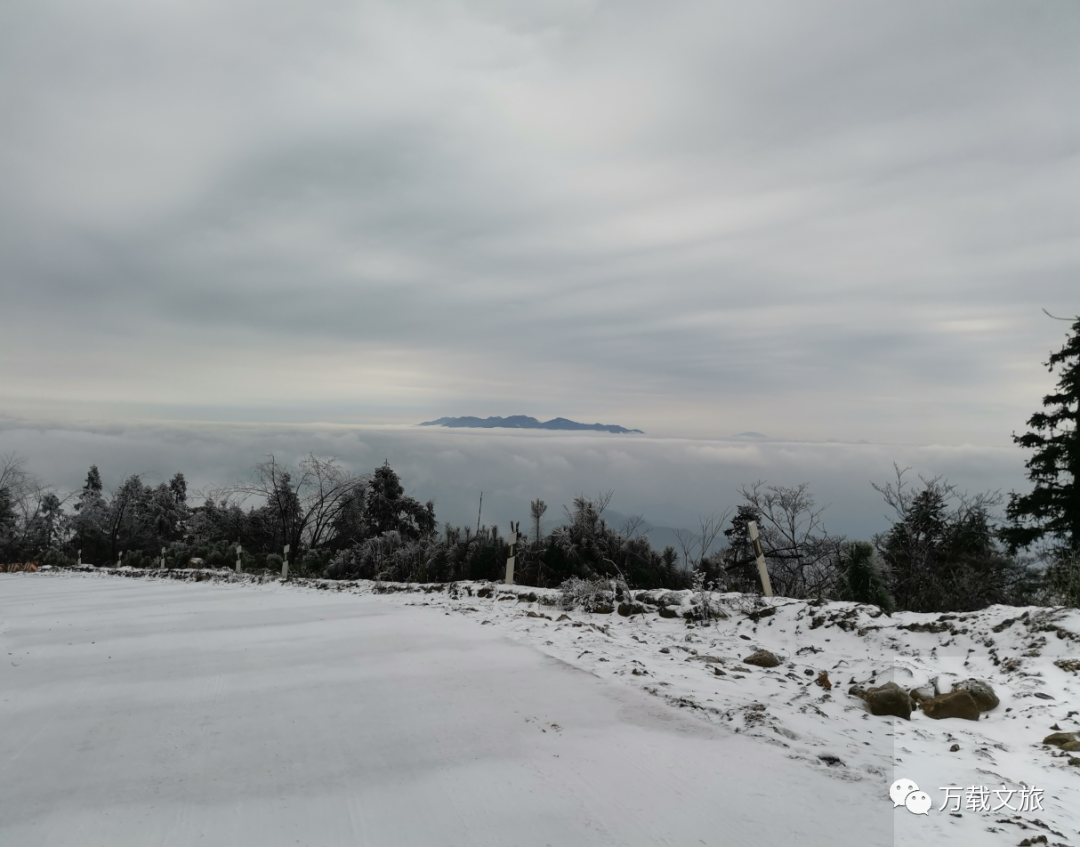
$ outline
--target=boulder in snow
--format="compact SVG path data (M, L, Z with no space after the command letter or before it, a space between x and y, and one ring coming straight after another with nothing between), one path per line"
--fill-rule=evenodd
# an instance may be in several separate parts
M1080 733L1070 732L1055 732L1043 739L1042 743L1044 744L1062 747L1066 744L1080 741Z
M868 689L861 695L865 701L871 714L878 716L894 716L909 720L913 706L912 700L906 691L895 682L888 682L880 686Z
M771 652L763 649L759 649L749 656L742 660L744 664L754 665L767 668L777 667L780 663L779 658Z
M981 712L989 711L997 706L1000 701L990 684L983 680L970 678L954 684L953 691L965 690L972 696Z
M924 713L929 717L936 720L951 718L959 718L978 721L980 713L979 707L973 696L967 691L963 689L958 689L922 702L921 707Z

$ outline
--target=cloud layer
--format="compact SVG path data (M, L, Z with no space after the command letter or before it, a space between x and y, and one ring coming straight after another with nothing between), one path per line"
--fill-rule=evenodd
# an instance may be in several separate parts
M1038 307L1074 314L1078 259L1080 13L1075 4L826 2L816 4L525 2L262 3L230 2L71 4L46 1L0 8L0 244L2 409L16 415L282 421L417 421L445 415L527 415L608 421L670 435L722 435L751 428L788 437L1005 444L1049 386L1041 362L1062 336Z
M28 469L65 492L82 487L89 465L98 464L107 488L118 486L128 474L140 473L148 483L166 481L177 471L184 473L193 492L247 479L254 465L272 452L280 462L295 464L309 453L337 457L355 473L366 473L388 460L412 497L434 500L439 521L475 526L481 491L484 522L506 528L511 520L529 523L529 501L540 498L549 504L548 521L557 521L576 495L613 491L611 509L623 515L641 514L655 527L696 528L699 517L722 512L740 502L739 487L759 481L790 487L807 481L830 531L863 539L890 526L888 508L870 484L895 480L894 463L911 471L904 478L918 485L918 476L943 476L967 492L1027 490L1016 448L857 444L688 439L597 433L419 428L395 426L203 424L77 426L53 423L0 422L0 444L29 458Z

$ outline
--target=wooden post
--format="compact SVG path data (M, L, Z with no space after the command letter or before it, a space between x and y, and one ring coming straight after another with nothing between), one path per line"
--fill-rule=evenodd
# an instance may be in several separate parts
M282 569L282 580L287 580L288 576L288 554L290 550L290 545L285 545L284 550L284 555Z
M506 572L504 581L506 585L514 585L514 570L515 562L514 547L518 538L518 534L516 530L511 532L508 538L510 549L510 555L506 563Z
M755 555L764 595L768 597L772 597L773 593L764 555L760 542L757 525L755 521L749 521L747 525Z
M236 546L236 552L237 558L236 562L235 571L238 574L242 572L242 558L241 560L242 548L239 542Z

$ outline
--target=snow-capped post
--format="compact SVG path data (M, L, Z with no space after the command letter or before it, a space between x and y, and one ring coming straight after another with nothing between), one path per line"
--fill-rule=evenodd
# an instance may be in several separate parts
M768 597L772 597L773 593L764 555L759 538L757 525L755 521L749 521L747 525L752 545L756 556L756 560L763 589L764 595Z
M160 568L163 569L165 568L165 560L166 548L161 548Z
M282 580L287 580L288 576L288 554L290 550L290 545L284 545L284 554L282 568Z
M509 535L508 539L510 547L510 555L506 563L505 585L513 585L515 559L514 552L514 547L517 541L518 535L517 529L512 522L511 527L513 531Z
M242 572L242 561L241 557L242 551L242 546L238 543L236 546L236 553L237 557L236 561L235 572L238 574Z

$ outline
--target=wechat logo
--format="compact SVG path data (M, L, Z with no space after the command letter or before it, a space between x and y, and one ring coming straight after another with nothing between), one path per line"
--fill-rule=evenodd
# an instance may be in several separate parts
M894 808L901 805L906 807L910 813L927 815L932 805L932 800L926 792L920 790L916 783L910 779L902 778L897 780L891 785L889 793L894 803Z

